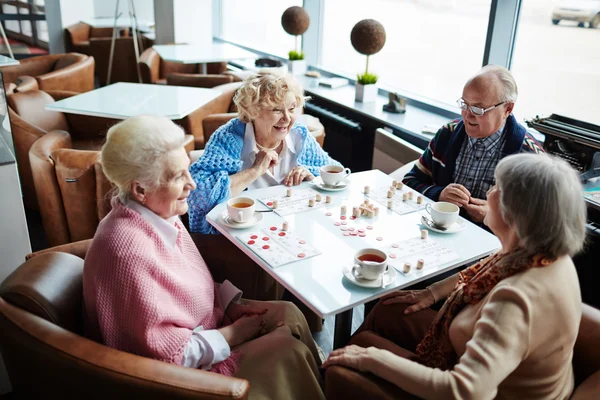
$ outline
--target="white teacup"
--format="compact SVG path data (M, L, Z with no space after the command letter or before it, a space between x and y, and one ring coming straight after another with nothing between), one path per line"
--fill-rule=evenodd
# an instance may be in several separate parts
M323 181L326 185L335 186L346 178L351 172L350 168L345 168L340 166L332 165L327 165L320 168L320 175Z
M380 250L372 248L367 248L358 251L354 257L355 264L352 269L352 273L356 278L360 278L368 280L374 280L379 278L385 272L387 264L387 254Z
M253 199L245 197L237 197L231 199L227 201L227 210L230 217L234 222L240 223L249 222L254 215L255 211L255 202Z
M426 211L430 214L432 219L435 224L441 227L447 228L451 226L455 223L458 217L459 213L459 207L451 203L445 202L437 202L432 204L428 202L425 207Z

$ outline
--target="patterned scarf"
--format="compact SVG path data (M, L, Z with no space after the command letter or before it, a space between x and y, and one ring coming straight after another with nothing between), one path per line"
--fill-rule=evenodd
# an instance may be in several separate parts
M434 368L445 370L451 369L457 362L457 355L451 343L449 336L449 328L453 320L465 306L476 304L483 298L502 280L518 273L523 272L533 267L542 267L550 264L551 262L538 256L518 257L508 262L500 262L507 254L496 253L467 268L459 273L459 279L454 289L439 312L423 339L417 347L416 352L422 364Z

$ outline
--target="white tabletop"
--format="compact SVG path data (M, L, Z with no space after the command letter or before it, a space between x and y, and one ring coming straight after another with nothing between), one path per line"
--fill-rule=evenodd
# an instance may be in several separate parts
M98 18L93 18L82 20L82 22L91 26L95 28L113 28L115 23L114 17L100 17ZM144 20L138 18L137 21L138 25L138 29L142 31L147 31L151 30L151 27L154 26L155 22L151 20ZM128 17L119 17L116 24L117 28L131 27L131 19Z
M58 101L47 105L46 110L117 119L122 119L143 114L164 116L173 120L181 119L218 96L221 92L211 89L162 85L119 82L88 92Z
M234 60L253 58L252 59L258 58L256 54L245 50L236 46L226 43L214 43L210 46L186 44L174 45L154 45L153 47L163 60L187 64L205 63L214 62L226 62Z
M8 57L1 55L0 56L0 67L9 66L19 65L20 63L18 60Z
M429 232L430 236L442 245L455 251L461 257L454 262L438 267L425 268L421 272L414 269L406 276L399 272L395 282L384 289L361 288L348 281L342 274L342 268L352 264L354 253L361 248L372 247L381 248L396 242L418 236L422 228L420 224L421 211L415 212L401 216L380 205L380 215L378 219L365 219L365 223L374 226L373 234L368 234L366 238L343 236L339 227L334 225L332 217L326 216L323 208L287 216L283 218L272 212L265 213L261 227L280 226L284 220L289 222L290 228L323 253L317 256L281 266L273 269L236 238L238 234L259 228L255 227L244 230L226 228L217 222L226 208L224 203L216 206L207 216L208 222L216 228L279 282L322 317L332 316L401 288L406 287L423 280L488 255L500 248L500 241L493 235L466 220L467 228L460 232L451 234ZM362 190L366 184L372 187L389 186L393 179L379 170L351 174L351 188L341 192L322 192L334 197L327 210L338 216L341 204L347 205L349 216L353 206L362 203L364 197ZM243 192L240 196L258 198L285 193L286 188L282 186L273 187ZM257 201L257 210L267 208ZM312 187L311 183L305 182L299 187ZM384 241L376 241L377 236L383 237Z

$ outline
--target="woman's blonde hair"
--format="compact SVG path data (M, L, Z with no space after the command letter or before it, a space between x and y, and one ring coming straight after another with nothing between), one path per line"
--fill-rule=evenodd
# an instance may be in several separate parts
M131 117L115 125L108 130L106 141L101 151L100 159L104 173L107 177L118 189L118 197L125 202L130 196L131 183L138 180L146 189L151 190L159 186L162 180L168 153L173 150L183 146L185 137L184 130L165 117L147 115Z
M302 87L298 81L290 74L277 69L265 69L248 77L237 91L233 100L238 110L240 120L246 124L256 119L262 109L278 106L285 101L290 92L294 95L296 102L296 106L300 108L304 106L305 99Z

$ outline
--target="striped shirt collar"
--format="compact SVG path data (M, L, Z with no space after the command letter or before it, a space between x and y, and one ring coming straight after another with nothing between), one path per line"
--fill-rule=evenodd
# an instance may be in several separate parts
M467 145L469 150L476 144L481 144L486 151L491 151L495 149L500 143L502 138L504 129L506 124L506 120L505 120L499 130L487 137L483 138L474 138L467 135L468 139L468 143Z

